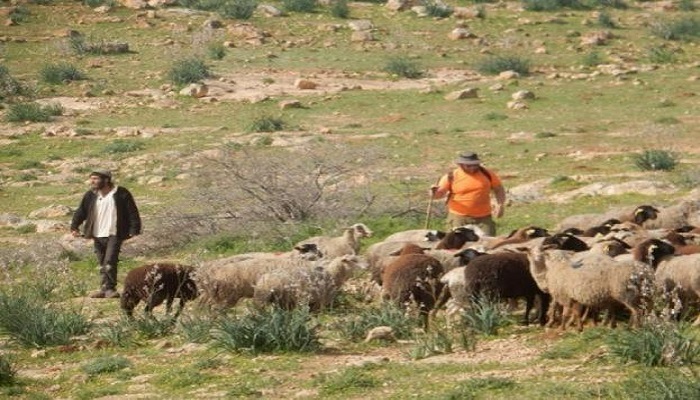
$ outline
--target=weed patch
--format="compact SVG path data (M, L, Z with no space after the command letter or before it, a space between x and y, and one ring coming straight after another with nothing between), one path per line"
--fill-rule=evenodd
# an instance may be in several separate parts
M25 103L16 103L11 105L5 117L8 122L50 122L53 116L62 115L63 109L60 104L43 106L37 103L31 102L27 102Z
M646 150L639 154L634 154L632 157L634 163L637 168L644 171L653 170L669 171L675 169L678 162L675 154L671 152L663 150Z
M131 366L131 362L123 356L104 356L92 360L81 367L82 371L91 376L114 372Z
M425 74L417 63L404 57L397 57L389 59L383 69L386 72L393 76L406 78L409 79L417 79L422 77Z
M16 369L12 361L8 355L0 353L0 386L7 386L12 385L15 381Z
M110 143L103 148L103 152L110 154L115 154L128 153L137 151L141 150L146 146L141 142L135 141L131 141L118 139Z
M43 66L40 71L40 79L44 82L55 85L67 83L73 81L77 81L86 79L86 75L73 65L68 63L58 63L54 64L48 64Z
M382 384L377 378L372 375L371 367L351 367L337 373L333 374L322 375L315 380L316 385L320 387L321 394L326 395L341 395L346 396L351 393L360 393L365 390L378 387Z
M333 0L330 5L330 12L332 16L337 18L344 19L349 18L350 14L350 9L347 3L347 0Z
M168 74L169 79L176 85L185 85L191 83L196 83L211 76L208 66L200 59L196 57L190 57L175 62Z
M479 62L475 68L480 72L489 75L496 75L506 71L512 71L516 72L522 76L526 76L529 75L530 61L526 59L516 56L491 56Z
M471 305L463 312L463 320L466 327L472 329L477 332L488 335L494 335L498 333L498 329L509 324L508 314L501 303L497 300L483 296L483 297L472 299Z
M240 20L247 20L252 17L258 5L257 1L253 0L225 0L215 9L222 17Z
M657 323L646 323L640 328L632 330L621 330L613 331L608 342L612 354L616 356L623 362L633 361L646 366L670 366L693 365L700 363L700 342L695 338L691 336L687 329L672 323L661 322Z
M281 118L265 115L266 116L261 116L256 119L248 126L247 130L250 132L274 132L283 130L285 126L285 122Z
M284 10L288 12L307 13L311 13L315 11L317 6L317 0L282 0L282 5Z
M342 319L337 323L336 327L344 338L355 341L364 339L370 329L380 326L390 326L396 339L406 339L412 337L414 328L420 324L417 319L409 316L406 312L397 306L390 303L383 303L379 306L363 310L359 315Z

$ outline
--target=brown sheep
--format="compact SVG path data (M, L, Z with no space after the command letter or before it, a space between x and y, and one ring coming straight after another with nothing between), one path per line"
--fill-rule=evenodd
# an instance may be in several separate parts
M386 300L392 300L402 305L411 300L416 303L423 321L424 328L428 329L428 315L434 307L444 285L439 280L444 270L442 264L436 259L422 253L423 249L418 246L408 244L399 256L385 268L382 274L382 297Z
M175 317L179 315L186 301L195 299L198 295L197 288L191 277L194 269L190 266L172 263L156 263L144 265L133 269L125 276L123 293L121 297L121 307L128 317L132 317L134 308L142 301L146 302L145 313L151 313L154 308L166 301L166 312L170 312L175 298L181 298Z

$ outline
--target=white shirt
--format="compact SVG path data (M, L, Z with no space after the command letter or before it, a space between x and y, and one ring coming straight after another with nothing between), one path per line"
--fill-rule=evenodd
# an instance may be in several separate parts
M108 193L103 196L98 190L95 211L95 222L93 228L93 236L98 238L102 237L115 236L117 233L117 212L114 199L114 195L117 189L117 185Z

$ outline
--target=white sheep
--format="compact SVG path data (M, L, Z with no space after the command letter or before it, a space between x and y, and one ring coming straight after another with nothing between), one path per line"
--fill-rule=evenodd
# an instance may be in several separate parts
M311 265L303 265L298 268L286 269L277 269L262 275L255 284L254 293L254 299L261 304L272 303L286 309L291 309L300 305L305 304L309 306L311 310L320 310L331 306L337 292L356 270L366 268L366 263L361 257L354 255L346 255L330 260L326 259L318 261Z
M295 247L302 246L308 244L316 244L323 257L331 259L345 255L359 254L360 244L360 239L372 236L372 232L365 224L357 223L345 229L342 235L337 237L321 236L317 236L306 239L296 244Z
M621 304L631 312L631 324L638 324L641 305L644 299L643 292L644 285L654 281L654 273L651 267L643 263L632 260L617 260L604 255L588 253L572 253L560 250L543 251L540 247L526 250L530 264L531 273L540 288L552 296L552 301L564 307L561 328L565 327L566 317L569 311L573 311L579 330L583 329L579 305L597 309L606 309ZM614 327L614 315L612 322Z

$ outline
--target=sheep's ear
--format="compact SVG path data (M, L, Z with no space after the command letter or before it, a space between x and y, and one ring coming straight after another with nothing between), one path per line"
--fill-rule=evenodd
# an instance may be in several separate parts
M402 250L403 249L400 249L393 251L388 254L391 256L396 256L400 254Z

